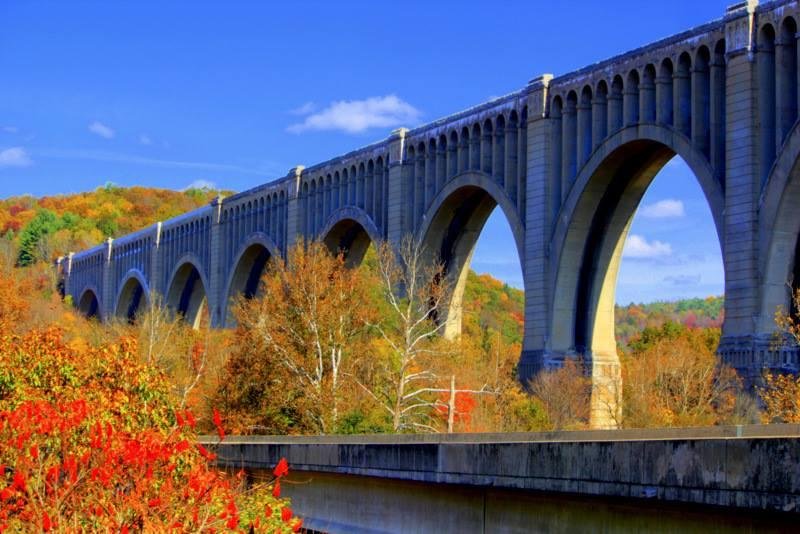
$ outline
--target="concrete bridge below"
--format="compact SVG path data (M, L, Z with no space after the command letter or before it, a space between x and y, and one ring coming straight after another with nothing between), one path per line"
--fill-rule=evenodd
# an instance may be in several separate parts
M267 472L284 456L293 470L283 489L308 528L322 532L532 532L643 531L781 532L796 528L800 499L800 425L773 425L677 429L501 434L403 435L290 437L280 436L231 437L217 448L222 465L246 469L256 477Z

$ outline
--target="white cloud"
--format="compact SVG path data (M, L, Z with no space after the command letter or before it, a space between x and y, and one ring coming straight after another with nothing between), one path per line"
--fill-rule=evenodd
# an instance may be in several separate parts
M297 115L307 115L312 113L315 111L316 107L314 103L309 101L300 106L289 111L290 114Z
M672 254L672 249L670 244L656 240L649 242L642 236L634 234L630 234L626 240L623 251L623 256L631 258L653 258L669 256Z
M104 138L109 139L113 138L115 134L114 130L106 125L98 121L93 121L88 127L89 131L99 136Z
M2 128L4 132L14 134L19 132L19 129L15 126L3 126L3 128Z
M183 191L194 189L205 189L216 190L217 188L216 184L208 180L203 179L199 179L194 181L184 188Z
M30 166L33 162L25 149L21 147L12 147L0 151L0 167L23 167Z
M307 116L303 122L289 126L288 131L294 133L299 133L311 130L339 130L349 133L358 133L374 127L387 128L412 124L417 122L421 114L416 108L394 95L388 95L381 97L372 97L364 100L338 101L334 102L325 109Z
M639 214L646 218L668 218L683 217L685 214L684 205L681 200L673 199L667 199L643 206L639 210Z
M139 136L139 140L140 144L145 145L151 145L152 141L150 137L146 134L142 134Z

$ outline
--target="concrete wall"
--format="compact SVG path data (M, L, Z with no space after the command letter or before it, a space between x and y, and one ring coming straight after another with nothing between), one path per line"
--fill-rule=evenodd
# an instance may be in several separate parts
M231 437L217 449L222 464L251 470L270 469L282 456L288 459L296 485L284 484L299 514L332 531L429 531L450 532L481 531L476 526L486 524L498 526L485 531L520 531L536 516L542 525L560 526L591 524L587 509L558 514L553 510L572 502L600 499L591 508L599 508L611 522L627 520L614 511L615 506L639 508L641 514L627 519L647 523L650 513L671 505L692 513L692 505L727 507L729 512L703 508L705 518L742 517L742 511L800 512L800 425L765 426L635 431L423 436Z

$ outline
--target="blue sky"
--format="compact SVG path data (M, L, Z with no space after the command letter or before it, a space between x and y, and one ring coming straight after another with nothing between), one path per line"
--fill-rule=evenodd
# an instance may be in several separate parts
M528 80L546 71L557 75L722 16L729 0L598 1L420 2L389 3L367 2L107 2L7 0L0 2L0 72L0 197L22 194L45 195L89 190L110 181L123 185L139 184L180 189L194 183L210 183L225 189L242 190L284 175L295 164L309 165L384 137L396 126L415 126L525 86ZM664 208L672 217L637 217L632 230L635 238L621 270L617 301L640 301L723 292L719 250L708 210L690 172L680 164L672 164L657 178L642 204ZM478 271L489 271L517 286L522 281L505 221L497 213L488 222L473 262Z

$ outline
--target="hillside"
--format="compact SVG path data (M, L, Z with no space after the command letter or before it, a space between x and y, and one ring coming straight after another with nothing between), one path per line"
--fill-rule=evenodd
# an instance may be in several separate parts
M625 306L617 306L615 316L617 341L624 350L629 341L646 327L659 327L669 321L681 324L691 328L697 327L704 328L720 328L724 318L724 297L718 296L711 296L704 298L696 298L686 299L669 302L656 302L645 304L632 304Z
M180 191L141 187L121 188L110 183L93 191L74 194L49 196L38 198L27 196L0 199L0 236L11 242L17 253L18 264L27 265L43 260L52 260L56 255L71 251L76 251L98 244L106 238L123 235L204 205L211 201L218 193L205 189L191 189Z

